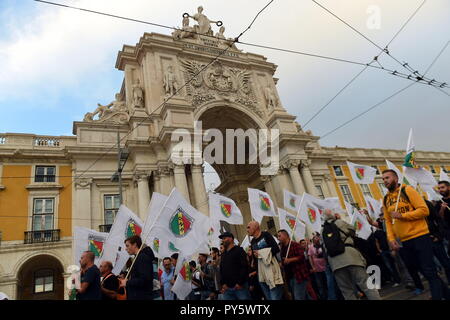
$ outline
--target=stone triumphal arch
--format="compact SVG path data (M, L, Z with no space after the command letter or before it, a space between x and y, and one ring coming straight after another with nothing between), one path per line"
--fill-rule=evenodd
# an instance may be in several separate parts
M319 146L318 138L309 131L304 132L293 116L287 113L278 94L276 86L278 79L273 77L278 67L261 55L244 51L235 46L225 35L223 25L216 33L212 22L200 10L197 16L184 15L181 28L170 35L145 33L134 46L124 45L117 57L116 68L124 72L123 84L114 101L104 105L99 103L95 110L86 114L83 121L74 123L74 132L77 136L77 146L67 148L73 162L74 175L83 174L74 185L74 211L83 218L79 224L96 229L98 222L102 220L100 196L117 190L117 184L110 181L111 174L116 170L117 151L113 147L118 132L130 155L123 172L124 203L144 217L152 192L159 192L167 195L175 185L192 204L205 214L209 214L201 163L182 164L171 161L171 151L175 143L170 137L178 129L185 129L194 134L196 121L202 121L202 131L214 128L223 132L227 129L279 129L279 165L276 171L269 175L261 175L261 162L250 164L211 164L220 176L221 183L215 190L234 199L244 214L244 220L249 222L250 218L246 187L258 188L269 193L277 206L283 207L283 188L301 195L305 191L316 196L316 186L321 185L325 196L336 196L336 191L330 180L330 174L327 164L331 156ZM263 220L263 227L274 228L273 220ZM244 229L233 229L242 240ZM192 17L199 25L189 26ZM95 162L101 155L103 160Z

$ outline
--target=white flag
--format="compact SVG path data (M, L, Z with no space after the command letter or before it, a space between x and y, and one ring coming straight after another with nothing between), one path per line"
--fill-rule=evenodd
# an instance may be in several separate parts
M374 180L376 173L376 169L370 166L357 164L347 161L347 165L349 168L352 177L355 183L360 184L372 184Z
M429 200L441 201L442 200L442 196L431 186L427 185L422 185L422 189L427 193L428 199Z
M92 251L95 256L95 264L98 265L98 260L102 253L103 249L104 243L109 233L100 232L86 228L82 227L74 227L74 236L73 243L74 247L73 251L74 257L74 264L78 266L82 253L85 251Z
M450 182L450 179L447 173L443 171L445 170L441 167L440 172L439 182L440 181L446 181Z
M187 202L178 190L174 187L155 222L154 226L150 232L150 240L156 238L160 240L160 251L162 246L171 248L180 252L187 256L194 254L199 247L208 242L208 231L210 226L208 217L198 211Z
M217 220L224 221L230 224L237 225L243 225L243 218L242 214L240 210L232 199L216 193L209 193L209 198L210 216Z
M147 215L143 228L142 235L142 239L147 239L149 235L151 227L152 227L163 207L168 197L162 194L155 192L153 192L152 197L147 210ZM151 246L153 244L150 242L146 242L146 244Z
M298 213L299 218L312 228L313 231L320 233L322 228L321 223L321 219L319 210L311 200L311 199L304 194L302 198L301 204L299 210L299 215Z
M358 213L358 210L351 204L345 201L346 209L348 215L350 219L351 222L353 218L353 216L356 214L354 213Z
M301 196L293 193L285 189L283 190L284 198L284 208L286 209L290 209L296 212L298 212L299 206L300 206Z
M100 257L100 261L109 261L113 263L114 269L115 271L120 270L125 266L127 254L125 250L125 246L124 242L126 238L136 235L141 235L142 231L143 223L141 219L129 209L125 205L121 205L118 211L114 222L104 244L102 257Z
M303 223L293 215L289 214L287 211L280 208L278 208L278 209L280 228L286 230L291 236L293 240L298 242L299 241L305 238L305 233L306 231L305 224ZM294 228L295 225L295 230Z
M207 234L208 238L208 245L210 248L213 247L219 248L221 241L219 238L220 234L220 221L214 218L215 217L210 217L209 220L209 226Z
M247 251L250 246L250 239L248 235L247 234L240 245L244 250L246 253Z
M367 210L370 216L373 220L375 220L379 218L381 214L381 210L382 206L380 202L369 196L364 196L367 206Z
M415 188L416 188L417 184L417 182L413 179L400 171L395 164L386 159L386 162L388 169L393 170L397 173L399 183L403 184L410 185Z
M351 221L351 224L355 227L356 233L356 235L360 238L367 240L371 234L372 232L371 226L368 221L365 215L358 212L355 212Z
M436 186L436 181L432 173L425 169L419 166L415 161L416 157L415 145L413 139L413 133L412 129L410 129L406 151L406 155L403 163L404 173L411 177L420 184L423 185Z
M190 269L189 262L190 261L189 257L182 256L180 255L177 261L177 265L174 273L178 275L173 286L171 290L175 293L180 300L185 300L192 290L192 273Z
M250 209L252 217L260 224L264 216L277 216L274 204L270 197L268 193L262 191L257 189L248 188L248 193Z

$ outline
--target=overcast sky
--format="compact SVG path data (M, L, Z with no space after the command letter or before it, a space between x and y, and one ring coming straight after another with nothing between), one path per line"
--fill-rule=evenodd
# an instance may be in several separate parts
M170 30L48 5L28 0L0 0L0 132L17 132L56 135L72 135L72 121L82 120L84 114L95 109L97 103L107 104L112 101L122 82L123 74L114 68L118 50L125 44L136 44L144 32L170 34ZM405 149L409 127L414 129L416 149L450 152L450 97L429 86L416 84L388 102L322 140L323 146L333 146ZM380 50L309 0L275 0L243 37L242 41L284 48L368 63ZM303 125L312 115L340 90L342 86L361 70L361 66L239 45L240 49L265 55L272 62L279 65L275 77L280 79L277 86L283 106ZM244 29L268 0L235 1L141 0L53 0L61 3L173 26L180 26L182 12L195 13L198 6L203 5L205 14L211 19L223 21L227 37L234 37ZM450 38L450 0L429 0L392 43L389 48L392 55L423 72ZM385 45L424 0L318 0L325 6L381 46ZM305 128L320 136L408 84L408 81L374 69L368 69L321 114ZM428 73L431 78L450 83L450 45ZM369 28L368 23L373 16L373 5L380 10L380 28ZM384 55L380 60L385 67L403 71L400 65Z

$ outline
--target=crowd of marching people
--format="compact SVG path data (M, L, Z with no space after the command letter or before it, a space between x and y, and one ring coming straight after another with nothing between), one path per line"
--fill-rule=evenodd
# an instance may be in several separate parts
M404 286L420 296L424 291L424 280L428 281L430 290L429 299L449 299L450 267L450 182L440 181L438 186L442 201L427 201L411 186L400 186L396 171L386 169L383 173L383 181L389 193L384 197L382 215L374 221L365 209L361 210L372 227L372 234L366 239L357 238L354 226L344 221L339 214L327 208L323 213L324 217L322 231L299 241L292 240L290 232L281 228L275 235L263 230L257 221L248 222L246 231L251 240L247 247L240 247L231 232L224 232L219 236L221 243L219 248L214 247L208 252L200 252L196 261L188 261L191 289L186 300L330 300L381 299L376 282L368 281L369 275L366 270L368 266L378 266L381 271L381 286ZM177 277L176 266L179 257L177 253L158 261L150 247L143 245L139 236L135 235L125 240L125 248L129 255L136 257L134 261L129 261L125 270L117 276L112 273L112 263L104 260L98 269L94 262L94 254L89 251L84 252L80 260L81 270L81 285L77 292L77 300L103 299L107 300L136 299L151 300L155 299L178 300L177 296L172 290Z

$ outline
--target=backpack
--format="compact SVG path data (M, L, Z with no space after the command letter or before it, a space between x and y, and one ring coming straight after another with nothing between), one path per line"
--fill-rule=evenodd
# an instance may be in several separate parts
M336 225L333 220L331 223L327 221L324 224L322 232L322 237L325 247L327 251L327 256L334 257L341 254L345 252L345 241L349 236L343 232L347 236L347 238L343 241L341 238L340 232L342 232Z

